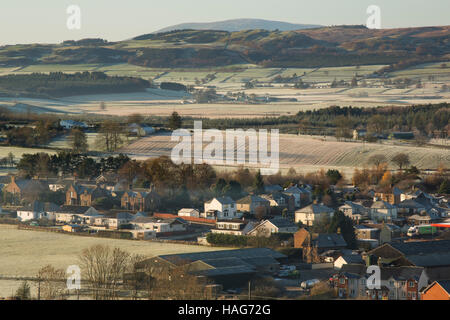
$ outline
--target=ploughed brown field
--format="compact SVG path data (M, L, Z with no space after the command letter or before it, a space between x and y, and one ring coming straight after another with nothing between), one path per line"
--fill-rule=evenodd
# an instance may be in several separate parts
M298 172L307 172L320 169L337 168L350 175L354 169L366 166L369 158L376 154L382 154L391 160L397 153L404 153L409 156L411 164L421 169L436 169L441 163L450 168L450 150L430 147L419 147L403 144L394 145L390 140L383 143L342 142L330 137L325 138L317 137L279 134L279 156L280 168L286 170L293 167ZM133 158L142 160L162 156L171 156L172 149L177 145L178 141L171 141L171 134L158 134L142 138L119 150ZM396 169L395 165L390 163L391 169ZM202 150L209 144L204 142ZM267 143L270 147L270 138ZM223 134L225 144L225 134Z

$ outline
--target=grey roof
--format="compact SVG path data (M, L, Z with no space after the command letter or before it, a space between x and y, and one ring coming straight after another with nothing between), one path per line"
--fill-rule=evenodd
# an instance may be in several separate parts
M264 186L264 188L265 192L269 193L274 192L281 191L284 189L279 185L268 185Z
M363 259L362 259L361 255L356 254L352 254L350 255L343 255L342 257L347 263L348 264L359 264L363 263Z
M318 234L316 238L313 240L314 246L316 246L319 248L342 247L346 247L348 245L347 244L341 234Z
M434 241L425 241L405 242L391 243L390 245L396 249L401 252L406 256L415 255L424 255L432 253L450 253L450 240L436 240Z
M300 212L304 212L317 214L324 213L329 213L334 212L334 209L331 208L321 204L312 204L308 206L298 210L296 211Z
M232 204L236 202L231 198L227 196L223 196L225 197L218 197L214 198L216 199L222 204Z
M381 279L383 280L387 280L391 278L393 278L396 280L401 280L399 281L413 279L419 281L420 277L424 270L422 267L405 266L401 266L399 267L384 267L380 268L381 272Z
M267 220L278 228L283 228L294 227L298 226L295 223L285 218L280 217L277 217Z
M269 200L266 199L259 196L253 195L249 195L236 201L236 203L243 204L250 204L256 202L260 202L269 203Z
M425 206L422 204L418 202L413 199L408 199L401 202L397 205L400 208L404 208L421 209L425 209Z
M265 258L270 257L275 259L286 258L285 255L271 249L265 248L245 248L247 249L242 249L214 251L209 252L187 253L182 254L162 255L158 256L163 259L171 262L177 264L178 261L181 261L185 263L192 262L199 260L205 261L209 259L232 258Z
M343 274L348 277L358 277L358 278L366 275L366 266L363 264L356 264L351 263L347 264L344 264L340 270L339 274Z
M380 201L376 201L372 204L371 208L380 209L393 209L396 207L385 201L379 200Z
M58 211L60 213L68 213L79 214L83 214L87 212L91 207L87 206L82 206L66 205L62 205Z

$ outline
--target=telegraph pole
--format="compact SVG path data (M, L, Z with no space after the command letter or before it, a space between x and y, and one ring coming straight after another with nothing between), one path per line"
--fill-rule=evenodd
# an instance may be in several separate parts
M251 300L251 280L249 280L248 285L248 299Z

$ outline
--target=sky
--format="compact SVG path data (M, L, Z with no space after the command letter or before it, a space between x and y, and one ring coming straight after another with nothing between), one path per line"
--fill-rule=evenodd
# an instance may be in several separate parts
M160 1L150 0L0 0L0 45L24 43L58 43L64 40L76 40L84 38L101 38L111 41L125 40L141 34L150 33L167 26L187 22L206 22L242 18L255 18L305 24L336 25L366 24L368 16L366 10L369 5L378 5L381 10L381 28L450 25L450 0L442 0L307 0L169 0ZM77 5L81 12L81 29L70 30L67 26L68 15L67 10L70 5Z

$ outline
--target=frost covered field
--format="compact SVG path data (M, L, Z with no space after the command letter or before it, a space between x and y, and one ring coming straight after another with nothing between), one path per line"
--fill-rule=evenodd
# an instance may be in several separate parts
M156 255L195 252L219 250L221 249L216 247L213 248L204 246L188 245L131 240L122 240L88 237L70 235L48 232L21 230L17 230L17 227L12 225L0 225L0 276L34 276L41 267L50 264L56 267L65 269L70 265L77 264L77 258L80 252L85 248L98 244L107 245L120 248L134 254L139 254L151 257Z

